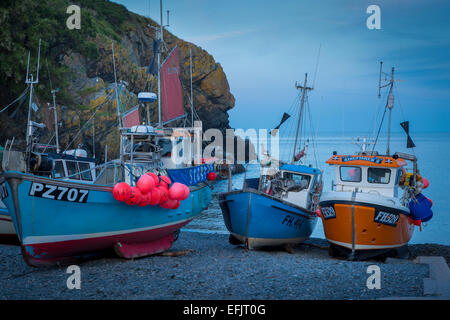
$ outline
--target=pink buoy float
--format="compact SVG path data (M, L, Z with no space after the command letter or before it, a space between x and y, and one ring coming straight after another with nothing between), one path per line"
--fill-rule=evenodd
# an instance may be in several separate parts
M185 187L183 184L176 182L170 187L169 191L169 195L170 199L179 200L184 200L185 191Z
M177 203L177 200L172 199L168 199L168 200L162 203L161 202L161 207L162 207L166 209L170 209L174 208Z
M207 176L207 179L211 181L214 181L216 178L216 173L214 172L209 172Z
M180 205L181 202L178 200L176 200L176 205L175 203L174 207L171 208L173 209L177 209Z
M184 200L188 198L190 193L190 190L188 186L184 185L183 184L184 188L184 195L182 199L180 200Z
M159 186L162 186L167 188L168 191L169 188L169 184L170 186L172 182L171 181L169 177L165 176L160 176L160 179Z
M138 204L139 207L143 207L149 205L149 203L151 199L151 193L145 193L141 194L141 199Z
M139 204L139 203L141 199L141 194L140 190L136 187L131 187L131 194L130 198L125 202L129 205L135 205Z
M158 188L160 192L160 203L163 203L167 201L168 199L169 201L169 193L166 187L160 186Z
M152 189L150 193L151 194L151 198L149 202L150 205L158 205L160 203L161 195L160 191L158 187L157 187L153 189Z
M155 186L155 184L154 179L149 175L145 174L141 176L137 182L136 187L143 193L147 193L151 191Z
M131 196L131 187L125 182L120 182L115 185L113 189L113 196L117 201L121 201L126 202Z
M150 176L154 180L155 186L156 188L159 184L159 178L155 173L151 172L147 172L146 175Z

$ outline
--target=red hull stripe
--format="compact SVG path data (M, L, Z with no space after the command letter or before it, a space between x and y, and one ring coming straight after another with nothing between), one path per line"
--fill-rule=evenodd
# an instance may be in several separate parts
M73 240L24 245L25 252L32 258L41 260L52 259L60 257L66 257L84 253L92 252L112 247L116 242L131 243L143 243L155 241L179 229L188 223L191 220L187 220L180 223L167 226L160 228L148 230L102 237Z

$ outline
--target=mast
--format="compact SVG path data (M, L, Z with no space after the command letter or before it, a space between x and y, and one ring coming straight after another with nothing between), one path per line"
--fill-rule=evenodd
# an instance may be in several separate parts
M36 79L33 78L33 74L29 75L30 53L29 51L27 69L27 74L25 83L30 85L30 89L29 106L28 110L27 127L26 138L27 148L30 152L31 150L31 133L32 135L31 118L32 101L33 91L33 86L34 84L38 84L39 80L39 72L40 56L41 40L40 38L39 43L38 59L37 66L37 70Z
M58 89L56 90L51 90L51 93L53 97L53 108L52 108L54 112L55 131L57 153L60 153L59 138L58 131L58 127L56 105L56 93L60 90Z
M159 32L156 32L156 36L158 41L158 53L157 57L158 67L158 127L162 127L161 106L161 45L163 41L163 27L162 4L162 0L160 0L160 28Z
M296 83L295 85L296 89L298 89L302 90L302 94L301 99L299 116L298 119L296 132L294 146L294 150L293 158L291 164L294 164L295 161L294 161L297 144L301 122L304 105L305 95L308 90L312 90L312 88L311 87L307 87L307 73L305 73L304 85L302 86L301 86Z
M119 124L119 131L122 126L121 120L121 116L120 109L118 92L117 77L115 63L114 46L114 42L112 42L112 49L113 67L114 72L115 88L115 92L117 108L117 113Z
M190 47L190 91L191 115L191 124L193 128L194 126L194 113L193 98L193 94L192 77L192 50Z
M390 141L391 121L391 116L392 110L394 106L394 96L392 92L393 88L394 78L394 67L392 67L391 77L390 86L387 104L387 108L389 109L389 115L388 134L387 148L386 155L388 155L389 157L390 151Z

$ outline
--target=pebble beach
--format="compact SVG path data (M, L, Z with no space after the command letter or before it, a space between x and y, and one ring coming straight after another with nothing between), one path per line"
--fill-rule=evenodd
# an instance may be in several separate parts
M427 245L410 245L411 256L410 260L400 260L352 262L328 257L326 240L312 238L304 244L295 246L290 252L280 249L249 251L239 246L233 246L228 241L228 236L224 234L204 233L182 231L170 251L175 256L159 255L131 260L118 259L111 253L78 264L81 272L81 289L68 289L66 283L69 276L66 265L44 268L34 268L26 265L17 246L0 245L0 299L180 299L227 299L236 300L259 299L374 299L398 297L424 297L423 279L429 276L429 265L413 263L414 255L427 253L434 254L439 253L448 254L449 248L445 246ZM371 265L380 266L381 276L381 289L368 289L366 283L369 276L366 269Z

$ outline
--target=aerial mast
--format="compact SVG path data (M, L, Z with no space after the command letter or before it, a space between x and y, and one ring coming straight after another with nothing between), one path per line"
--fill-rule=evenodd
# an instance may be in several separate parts
M161 46L163 42L163 19L162 0L160 0L160 30L156 32L156 36L158 43L158 52L157 56L158 68L158 127L162 127L161 110Z
M300 106L300 110L298 119L296 132L294 146L294 155L291 164L294 164L295 160L295 155L299 133L299 131L301 123L302 115L304 107L305 96L307 91L309 90L313 90L313 88L309 87L307 87L307 73L305 73L304 85L302 86L298 85L296 81L295 87L300 90L302 90L302 93Z
M391 118L392 110L394 106L394 96L392 90L393 92L394 74L394 67L392 67L391 76L389 93L388 97L387 106L386 106L389 110L389 118L388 131L388 135L387 148L386 155L390 156L390 143L391 123Z
M53 99L53 108L52 108L54 113L55 131L56 143L57 153L60 153L59 139L58 130L58 123L56 107L56 94L59 90L59 88L55 90L51 90L51 92Z
M29 51L27 69L27 74L25 83L29 85L30 85L30 90L29 105L27 122L27 126L26 141L28 150L31 151L30 147L31 147L32 124L31 123L31 112L32 106L33 86L34 84L38 84L39 80L39 72L40 56L41 40L40 38L39 43L38 60L37 64L36 79L34 79L33 74L29 74L30 55Z

